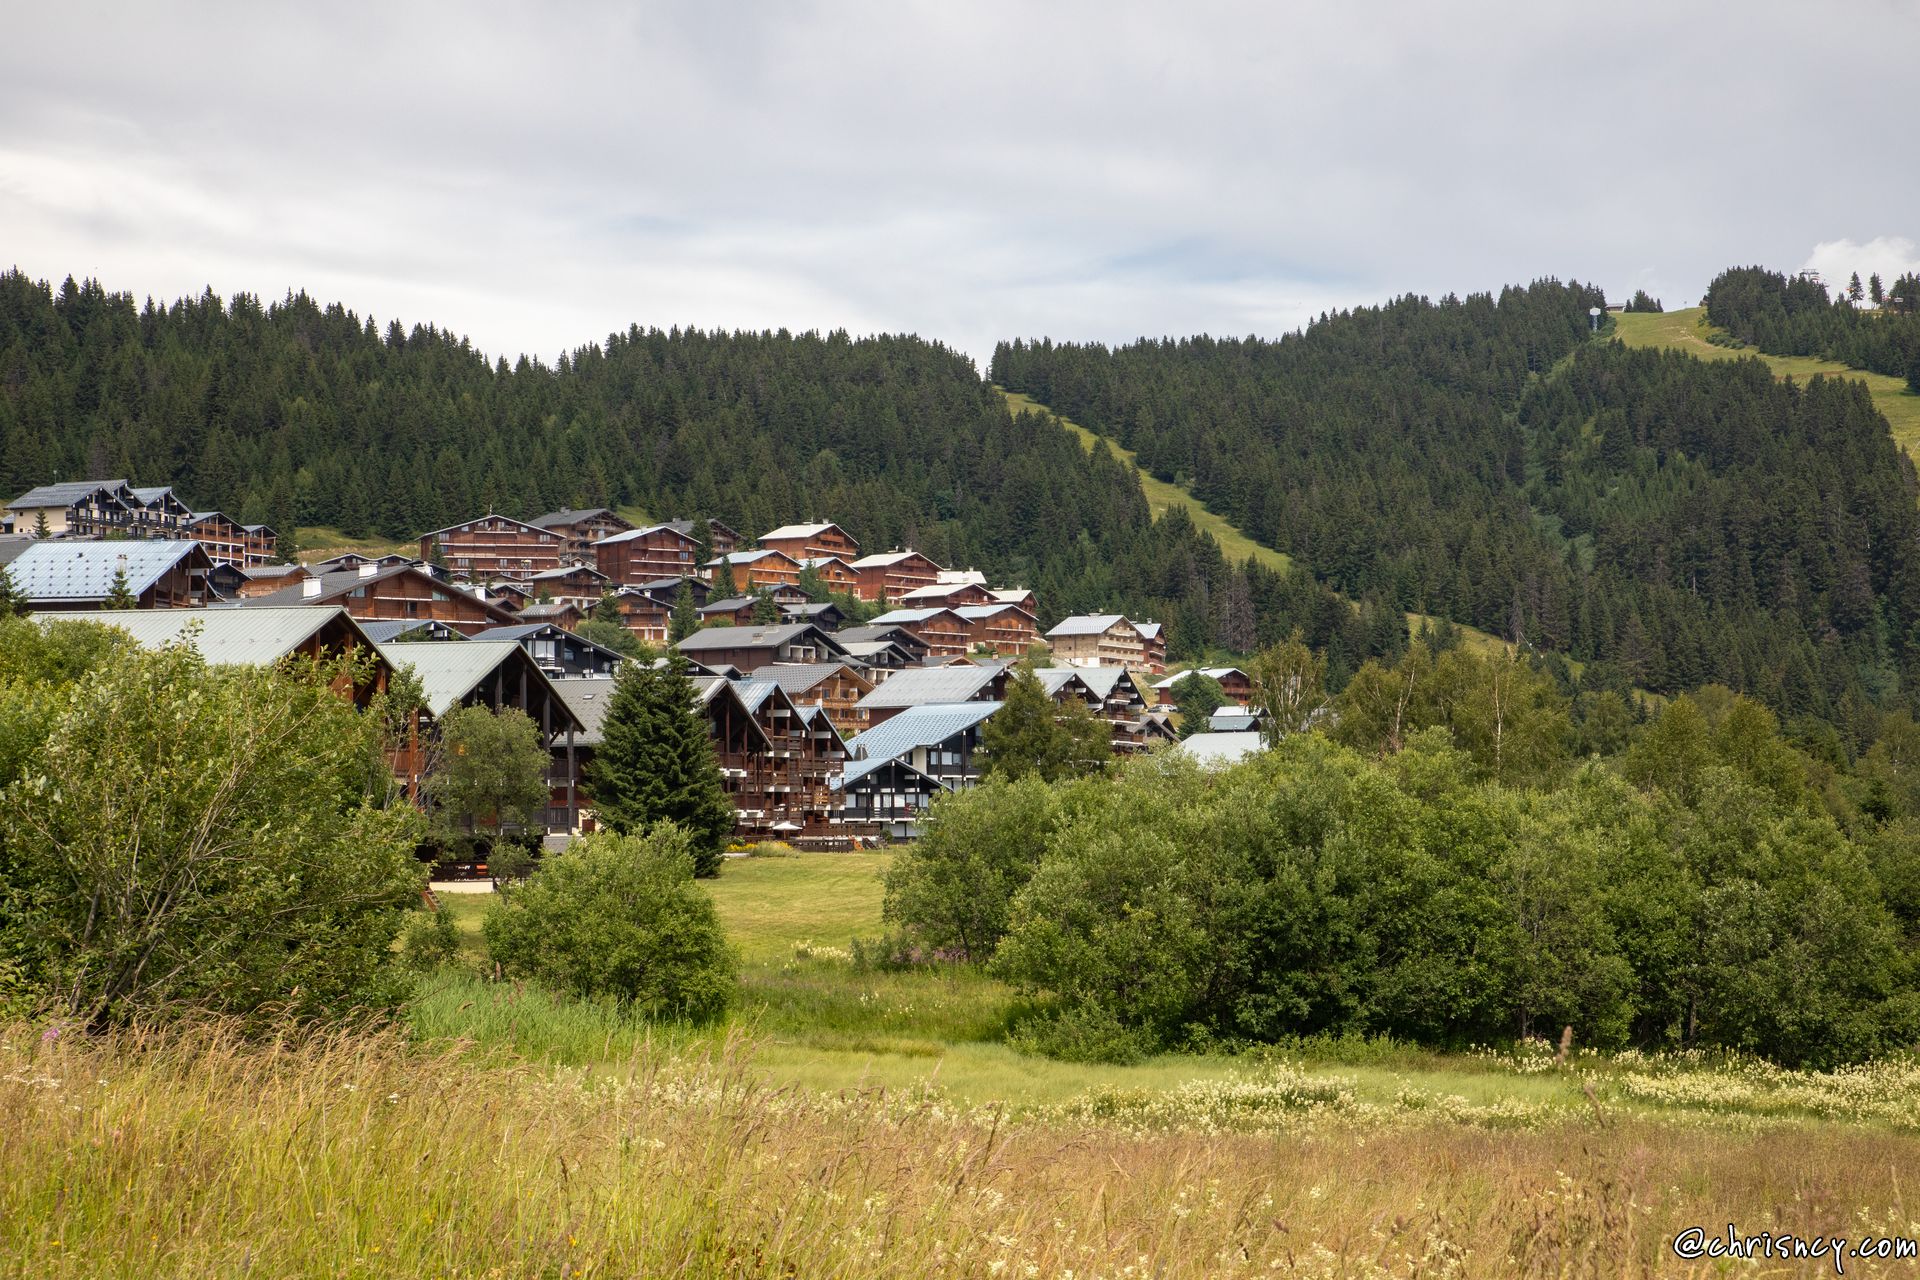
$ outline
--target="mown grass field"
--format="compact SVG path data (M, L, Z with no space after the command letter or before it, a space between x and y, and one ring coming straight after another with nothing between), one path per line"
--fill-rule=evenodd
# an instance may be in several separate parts
M1753 357L1762 360L1780 377L1790 376L1802 381L1817 375L1844 377L1865 383L1876 406L1888 420L1894 440L1910 455L1920 460L1920 396L1907 389L1905 380L1859 370L1816 358L1768 355L1749 347L1736 349L1709 342L1708 337L1718 332L1706 322L1704 307L1661 313L1616 314L1616 335L1626 346L1664 348L1683 351L1705 360L1723 360Z
M319 526L302 526L296 529L300 559L314 561L352 552L376 556L397 553L411 556L418 554L418 542L402 542L370 537L357 538L347 536L335 528Z
M651 1026L611 1008L449 970L426 980L404 1024L247 1038L225 1025L90 1037L56 1024L0 1024L0 1276L729 1277L1573 1277L1837 1274L1831 1262L1683 1263L1670 1243L1686 1226L1860 1238L1920 1234L1910 1175L1920 1163L1920 1066L1896 1062L1830 1075L1625 1056L1557 1064L1545 1052L1438 1055L1393 1045L1351 1044L1241 1059L1169 1057L1125 1069L1026 1060L986 1038L1015 1011L1015 995L990 979L946 972L863 975L836 948L877 931L883 854L735 859L709 887L743 959L741 1011L726 1027ZM444 895L471 944L489 900ZM1911 1275L1914 1264L1847 1258L1844 1275Z

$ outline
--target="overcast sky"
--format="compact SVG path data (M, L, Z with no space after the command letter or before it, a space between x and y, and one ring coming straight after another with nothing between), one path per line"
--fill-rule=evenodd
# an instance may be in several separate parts
M1469 292L1546 275L1594 280L1621 299L1638 286L1685 306L1728 264L1892 272L1920 265L1920 170L1913 158L1920 6L1903 0L1833 3L1238 4L722 4L89 4L10 5L0 46L0 257L37 277L90 276L137 295L306 291L380 318L439 322L493 353L553 355L631 324L915 331L984 357L1003 336L1115 340L1191 332L1280 334L1319 312L1405 293Z

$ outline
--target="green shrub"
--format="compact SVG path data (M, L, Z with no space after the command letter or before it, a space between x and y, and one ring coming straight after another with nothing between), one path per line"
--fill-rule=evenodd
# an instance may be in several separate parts
M662 823L637 836L599 832L546 859L531 879L493 904L482 926L489 954L507 975L531 978L577 996L614 998L645 1014L703 1021L723 1013L734 992L737 958L727 942L711 899L694 882L694 838L675 825Z
M1124 1025L1104 1006L1078 1006L1023 1022L1008 1038L1016 1049L1065 1061L1125 1065L1139 1063L1157 1048L1149 1034Z
M412 914L402 930L400 941L402 961L408 968L420 973L427 973L456 962L460 953L459 935L449 912L445 908Z

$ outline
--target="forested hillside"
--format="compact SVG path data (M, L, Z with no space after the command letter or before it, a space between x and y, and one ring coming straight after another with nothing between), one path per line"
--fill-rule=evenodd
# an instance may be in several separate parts
M908 543L949 564L1036 589L1047 618L1084 610L1119 610L1167 622L1175 656L1216 645L1243 652L1299 628L1331 653L1337 673L1404 648L1404 628L1389 610L1354 609L1307 576L1231 564L1182 512L1153 521L1134 475L1103 449L1089 453L1044 416L1011 414L963 355L917 337L629 330L545 365L523 359L512 367L429 325L404 330L298 294L271 305L207 295L162 306L70 281L56 290L16 272L0 275L0 488L10 495L52 479L108 475L176 485L189 502L285 530L308 524L404 539L490 509L522 517L565 506L632 505L658 517L708 515L751 535L808 516L837 520L872 551Z
M1779 385L1757 361L1714 364L1587 341L1587 309L1601 300L1590 288L1551 283L1435 303L1413 298L1332 316L1280 341L1195 339L1118 347L1014 342L995 353L994 378L1125 444L1161 477L1191 482L1195 495L1341 590L1465 622L1587 662L1588 683L1674 692L1717 680L1794 714L1865 726L1868 704L1895 696L1920 665L1920 594L1914 476L1863 389L1847 384Z
M1905 379L1920 392L1920 273L1910 274L1885 285L1876 277L1872 283L1874 310L1865 309L1850 288L1859 286L1857 275L1840 297L1832 298L1822 283L1757 267L1729 269L1714 280L1706 296L1707 319L1740 340L1771 354L1825 357L1856 368Z

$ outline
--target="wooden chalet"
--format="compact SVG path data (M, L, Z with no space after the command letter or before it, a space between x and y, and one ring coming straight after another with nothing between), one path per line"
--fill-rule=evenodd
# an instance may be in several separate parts
M850 836L906 840L919 835L922 816L935 798L949 790L944 784L901 758L849 759L835 783L841 801L840 814L843 830Z
M432 561L437 553L450 572L478 580L496 577L521 580L562 566L565 540L562 534L496 513L424 534L419 543L421 561Z
M856 595L860 580L860 576L847 561L835 556L805 558L800 561L803 570L809 571L822 587L833 594Z
M1122 666L1158 674L1164 670L1164 634L1158 623L1137 623L1119 615L1077 615L1065 619L1048 632L1046 637L1056 661L1075 666Z
M838 605L830 601L822 602L807 601L803 603L788 603L779 605L784 620L796 622L808 622L826 631L835 631L845 623L845 614Z
M1248 706L1253 694L1250 677L1238 667L1210 667L1193 669L1174 674L1156 682L1153 686L1159 706L1172 707L1178 697L1179 685L1190 676L1200 674L1210 677L1219 683L1226 696L1241 707Z
M485 705L494 709L513 708L524 712L539 729L544 745L559 758L543 823L547 832L566 832L578 829L580 804L578 736L582 723L523 646L508 640L471 640L461 643L390 643L379 648L394 669L411 668L425 692L424 714L416 718L405 746L395 754L395 769L409 795L419 802L424 781L434 765L432 724L457 706Z
M50 612L96 611L105 609L121 574L139 609L170 609L203 606L217 598L209 582L214 566L203 548L196 541L118 539L110 541L52 538L34 541L7 564L15 591L31 610Z
M970 627L969 640L972 647L983 647L1002 657L1018 657L1023 655L1040 640L1037 619L1028 611L1016 605L995 602L990 604L961 606L951 611Z
M736 804L743 836L778 837L799 841L817 841L837 837L839 803L830 780L840 772L846 758L845 740L836 732L829 716L816 723L786 693L778 682L755 675L734 683L739 700L764 737L766 748L747 757Z
M707 666L730 665L748 673L778 663L811 663L844 659L847 655L831 635L810 624L801 623L769 626L741 626L704 628L682 639L676 647L691 659Z
M997 701L971 701L955 703L932 703L908 708L847 741L850 759L847 769L856 769L857 762L899 760L951 791L971 787L978 779L981 762L979 752L981 727L1003 705Z
M877 685L897 671L920 667L920 662L914 655L892 641L842 641L842 646L848 654L848 660L858 666L865 677Z
M824 522L784 525L759 538L759 547L780 552L796 562L803 562L810 559L832 557L847 562L859 557L859 545L846 531L836 524Z
M522 580L536 601L572 602L585 608L590 607L613 585L610 578L585 562L573 562Z
M410 565L424 567L426 562L396 553L388 553L376 556L371 556L355 552L346 552L307 566L317 574L322 574L361 569L369 565L382 569Z
M273 593L241 602L246 607L341 605L359 620L432 620L442 622L468 636L491 626L514 623L514 614L455 585L441 582L411 563L385 569L369 563L357 570L324 574Z
M873 691L875 684L848 662L835 661L807 664L774 664L761 667L753 673L755 678L774 680L797 706L821 707L828 712L836 726L846 731L857 732L869 726L869 713L859 707L860 700Z
M929 653L929 645L905 627L891 624L881 625L869 624L856 627L843 627L834 633L836 640L842 643L884 643L893 644L911 656L913 665L920 665Z
M896 603L902 608L957 608L964 606L996 603L990 590L983 585L971 582L938 583L914 589L899 597Z
M934 659L964 657L968 654L973 643L974 625L954 610L942 608L898 609L876 617L871 626L898 626L922 641L927 647L927 657Z
M703 625L746 626L752 623L755 609L759 602L756 596L733 596L724 599L712 600L697 609Z
M215 564L226 564L248 570L271 564L277 555L277 533L266 525L243 525L218 511L191 513L183 534L201 543Z
M1117 666L1043 668L1035 673L1054 702L1064 704L1069 698L1079 700L1110 727L1111 744L1117 755L1141 751L1157 742L1174 740L1177 736L1166 713L1157 708L1153 690L1133 671Z
M44 521L45 536L83 538L108 536L145 537L157 536L149 523L149 513L125 479L71 481L39 486L8 502L6 510L6 532L36 534Z
M477 633L471 638L482 641L512 641L525 649L542 671L552 677L566 677L611 675L623 659L622 655L571 633L558 625L535 622L489 628Z
M239 598L251 598L268 595L284 590L299 583L320 576L314 570L303 564L266 564L241 569L242 577L236 593Z
M697 571L697 543L690 533L671 524L656 524L615 534L593 544L592 550L599 572L618 585L634 585L667 577L692 577Z
M632 531L635 526L609 508L600 507L587 509L572 509L546 513L527 522L534 527L558 534L562 537L562 555L568 558L592 562L595 558L594 544L606 538Z
M764 549L738 551L709 560L704 567L709 578L715 577L723 563L727 566L737 588L749 588L789 586L797 589L801 568L798 561L778 550Z
M990 588L989 593L993 598L992 603L1012 604L1018 606L1037 618L1039 614L1037 597L1033 591L1024 587Z
M516 619L523 624L543 623L553 625L569 631L576 629L589 615L578 602L571 600L527 604L515 612Z
M893 551L868 556L852 561L849 566L860 575L860 582L854 593L863 601L894 602L912 591L937 584L941 568L929 558L916 551L897 549Z

